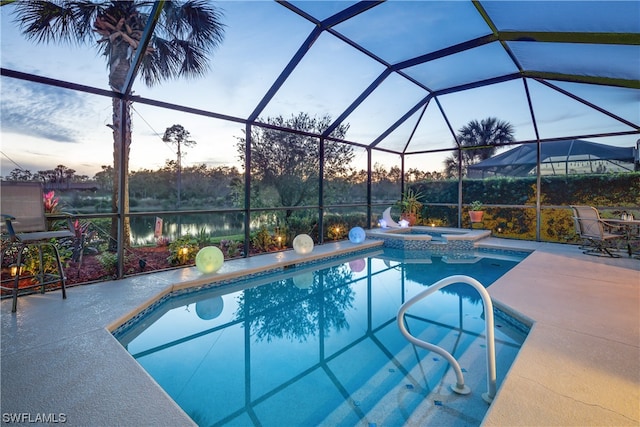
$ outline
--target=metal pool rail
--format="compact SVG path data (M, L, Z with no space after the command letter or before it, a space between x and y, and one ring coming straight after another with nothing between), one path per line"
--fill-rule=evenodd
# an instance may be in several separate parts
M465 385L462 371L458 362L451 354L441 347L423 341L411 335L408 331L405 324L405 314L409 307L410 307L427 296L449 285L456 283L462 283L470 285L478 291L482 299L484 306L486 315L485 322L486 326L487 374L488 392L481 395L487 403L491 403L496 393L496 372L493 305L490 297L485 287L478 281L471 277L463 275L454 275L443 279L435 283L427 289L419 293L407 301L400 307L397 317L397 323L400 330L407 340L416 345L438 354L445 358L453 368L455 372L457 383L451 386L452 391L456 393L465 395L470 393L470 388Z

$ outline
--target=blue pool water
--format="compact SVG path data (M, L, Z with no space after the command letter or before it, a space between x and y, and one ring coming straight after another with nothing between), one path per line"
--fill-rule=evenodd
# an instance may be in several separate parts
M385 250L309 266L292 268L286 271L166 299L132 324L113 333L140 364L198 425L279 426L361 425L374 426L428 425L480 425L488 406L479 396L487 391L483 309L481 299L474 289L457 284L441 290L410 309L406 316L408 328L414 336L441 346L458 358L473 393L469 396L454 395L447 386L456 379L446 361L442 357L412 345L403 338L396 325L396 313L403 302L440 279L455 274L468 274L487 286L517 264L526 254L477 252L436 257L424 252L409 252ZM499 315L496 319L496 348L499 386L526 336L526 327Z
M423 227L411 227L409 230L408 234L419 235L430 235L436 237L442 237L444 233L445 234L452 235L463 235L467 233L465 232L456 232L448 231L445 233L438 232L436 231L432 231L431 229Z

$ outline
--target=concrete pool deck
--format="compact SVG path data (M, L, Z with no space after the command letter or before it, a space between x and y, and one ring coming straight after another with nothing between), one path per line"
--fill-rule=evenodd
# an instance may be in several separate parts
M575 246L489 238L481 241L480 246L535 250L530 256L491 286L489 291L495 301L534 321L533 327L482 423L487 426L524 425L639 425L640 418L640 260L626 258L598 258L585 255ZM18 300L18 313L12 315L10 299L1 302L1 370L0 409L4 422L11 417L27 422L47 418L52 423L63 418L67 425L180 426L194 424L113 337L108 329L176 284L208 282L192 267L97 284L68 288L68 299L63 301L59 291L22 297ZM227 262L218 274L228 276L307 259L289 251ZM311 259L337 250L350 250L355 246L347 241L315 246ZM357 247L374 246L381 243L368 241Z

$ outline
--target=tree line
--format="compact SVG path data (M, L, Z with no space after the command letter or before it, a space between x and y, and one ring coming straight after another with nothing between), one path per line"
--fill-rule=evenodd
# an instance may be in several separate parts
M323 134L333 122L328 115L317 117L301 112L286 118L279 116L266 118L266 123L281 128L293 129L297 132L287 132L268 127L253 127L251 138L252 207L316 205L320 168L320 146L317 138L309 135ZM152 199L176 202L166 208L180 208L181 200L193 207L194 201L212 203L216 206L239 207L244 197L244 172L233 166L210 167L204 164L182 167L182 159L186 154L182 149L198 144L186 129L177 123L166 129L163 140L177 147L176 160L166 160L165 165L157 170L143 169L129 173L129 197L139 200ZM444 162L444 171L424 171L414 167L405 171L404 182L409 183L445 180L458 177L459 163L464 175L467 166L490 157L495 153L497 145L514 141L512 125L491 117L481 121L473 120L459 130L456 143L465 149L454 151ZM349 198L355 187L361 187L360 194L364 191L368 176L367 170L350 167L354 157L353 146L329 141L324 144L323 178L325 183L325 204L350 202ZM113 192L116 175L113 166L105 165L91 178L63 165L56 168L32 173L28 170L14 169L5 179L16 181L38 180L47 183L80 183L94 182L100 191ZM399 166L386 167L376 162L371 171L371 179L380 193L385 193L386 186L392 194L401 179L402 172ZM238 138L236 145L238 160L244 164L247 140L246 135ZM344 139L349 127L347 123L333 129L332 137Z
M183 166L181 176L182 182L181 191L183 200L197 199L209 194L224 194L230 197L234 190L241 191L244 185L244 172L233 166L208 166L204 163L191 166ZM177 164L175 160L166 160L165 165L157 169L141 169L131 172L129 187L130 197L138 199L177 199ZM9 181L39 181L45 183L69 184L74 183L94 183L99 192L108 193L112 191L114 173L111 165L105 165L92 177L76 174L74 170L63 165L57 165L55 174L53 170L33 172L16 168L3 178ZM381 185L398 183L401 173L399 166L394 166L389 169L380 164L375 164L372 170L372 182ZM367 171L361 168L329 180L332 184L367 185ZM413 167L405 172L405 179L408 183L428 180L445 180L443 172L425 172Z

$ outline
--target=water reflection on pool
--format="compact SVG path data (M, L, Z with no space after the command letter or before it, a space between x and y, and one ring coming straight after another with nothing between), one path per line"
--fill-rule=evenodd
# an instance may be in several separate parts
M438 280L453 274L468 274L487 286L514 266L525 255L473 253L444 256L386 250L362 257L341 260L313 267L291 269L281 274L173 298L163 303L134 326L116 331L115 335L135 358L198 425L261 425L265 426L354 425L365 423L380 425L403 425L416 416L423 422L448 422L446 417L464 418L466 425L479 425L487 408L479 395L486 390L483 307L479 295L470 287L455 285L438 292L410 310L406 323L414 336L442 346L458 358L469 377L467 381L474 391L470 397L452 396L441 383L450 369L443 358L408 344L398 330L395 321L397 310L404 301ZM526 331L499 317L497 322L498 387L525 337Z

